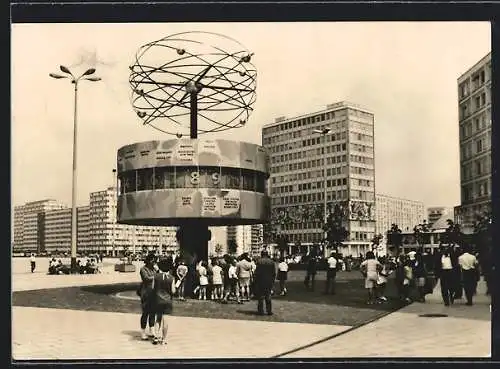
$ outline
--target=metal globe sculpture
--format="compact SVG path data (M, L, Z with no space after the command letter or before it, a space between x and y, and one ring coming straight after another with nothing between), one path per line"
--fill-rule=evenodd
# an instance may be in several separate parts
M256 98L256 69L251 62L252 54L239 42L224 35L208 32L185 32L171 35L156 41L148 43L140 47L136 54L134 63L130 67L129 83L132 89L132 106L143 123L162 132L180 137L189 136L196 139L198 134L223 131L244 126L250 117Z
M129 82L132 90L131 99L133 109L144 124L174 136L168 139L134 143L120 148L117 154L118 199L117 204L117 223L124 224L159 226L178 226L177 239L182 255L190 260L208 260L208 242L212 236L208 227L263 224L269 220L269 199L266 186L269 175L269 156L264 148L256 144L208 137L200 139L197 134L215 133L245 125L251 115L256 98L256 68L251 64L252 54L242 44L227 36L208 32L185 32L168 36L140 47L130 68Z

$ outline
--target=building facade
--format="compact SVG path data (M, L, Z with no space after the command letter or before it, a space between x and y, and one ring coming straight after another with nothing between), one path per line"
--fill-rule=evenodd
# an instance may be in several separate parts
M446 216L453 221L454 217L454 210L453 208L445 207L430 207L428 208L427 209L427 222L429 225L431 227L443 217Z
M414 226L420 224L426 219L425 208L423 202L389 196L381 194L376 194L376 221L377 233L381 234L385 237L392 224L397 224L403 232L413 232Z
M262 235L263 231L263 225L258 224L256 225L249 225L231 226L227 226L227 235L226 250L228 245L230 241L235 241L238 247L237 248L236 254L240 255L243 253L247 253L252 256L257 256L262 249L263 245L263 239Z
M45 252L45 216L46 212L53 210L61 209L67 206L53 199L47 199L27 203L23 205L14 207L14 235L13 252L36 252L38 253Z
M340 252L346 255L365 253L370 247L370 242L375 233L375 173L374 150L374 114L367 110L349 102L341 102L329 105L326 109L292 118L277 118L275 122L264 126L262 132L262 145L267 149L270 156L270 176L271 222L277 232L286 234L292 244L310 245L323 242L324 234L322 227L324 222L325 178L327 210L332 211L336 208L342 215L344 225L349 233L349 238L344 242L345 246ZM328 130L328 134L321 134L321 130Z
M62 209L52 210L45 212L44 229L45 227L45 251L51 253L70 250L71 244L71 208L66 207ZM77 250L86 250L90 244L89 219L89 206L77 207Z
M461 202L460 207L456 208L456 221L461 224L463 232L470 233L476 216L491 210L491 102L491 52L471 68L458 78L459 137L460 149L460 162Z
M130 251L136 253L157 249L167 252L175 252L179 249L176 237L176 227L161 227L122 225L116 223L116 191L112 186L104 190L90 193L88 206L79 207L77 214L77 248L79 253L97 252L112 255L125 251ZM71 246L71 208L52 200L43 200L14 207L14 252L70 252Z

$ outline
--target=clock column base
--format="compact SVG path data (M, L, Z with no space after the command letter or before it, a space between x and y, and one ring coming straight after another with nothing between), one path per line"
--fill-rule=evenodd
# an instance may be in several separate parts
M185 262L189 269L188 275L186 276L185 289L186 295L193 297L193 291L197 284L196 264L201 260L208 262L208 242L211 238L211 233L206 225L205 225L200 222L190 222L189 224L181 225L178 230L176 236L180 246L180 256Z

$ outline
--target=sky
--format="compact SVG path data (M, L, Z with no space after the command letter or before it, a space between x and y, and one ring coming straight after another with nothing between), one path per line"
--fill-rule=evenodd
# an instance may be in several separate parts
M78 160L77 205L87 205L90 192L101 190L113 183L112 169L116 167L116 154L119 147L135 142L173 138L140 123L130 103L129 68L139 47L174 33L190 31L205 31L221 33L236 39L254 53L252 61L257 70L257 100L252 114L245 127L205 137L210 138L227 138L261 144L261 127L281 116L291 117L324 109L326 105L341 101L350 101L365 107L375 114L376 192L382 194L421 201L427 206L454 206L460 204L460 181L458 131L457 78L491 50L490 26L488 22L293 22L287 23L162 23L84 24L13 24L11 36L11 94L12 206L51 197L71 205L73 119L73 88L69 81L49 78L49 72L59 72L59 64L67 65L77 74L93 66L103 81L80 83L78 107Z

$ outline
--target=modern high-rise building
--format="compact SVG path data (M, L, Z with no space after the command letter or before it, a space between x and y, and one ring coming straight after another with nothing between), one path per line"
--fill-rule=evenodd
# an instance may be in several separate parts
M71 208L66 207L62 209L52 210L45 212L45 219L44 223L45 235L45 251L52 252L67 250L69 245L71 244ZM90 246L89 229L89 206L77 207L77 250L85 250Z
M208 249L209 247L208 253L209 257L219 256L219 257L227 253L227 226L214 226L209 228L211 235L211 239L208 243Z
M270 156L270 170L271 222L279 233L286 234L292 244L309 245L322 242L323 237L325 188L324 183L326 179L326 195L327 209L335 209L343 215L343 222L350 235L343 249L339 251L346 255L364 253L370 248L370 242L375 233L375 174L374 151L374 114L368 110L348 102L339 102L328 106L323 110L291 118L282 117L263 127L262 134L262 144L267 150Z
M234 240L238 246L235 254L240 255L243 253L247 253L253 256L258 255L262 249L263 243L262 234L263 228L263 224L257 224L254 225L227 226L227 244L229 244L229 241Z
M426 220L425 208L423 202L389 196L380 194L376 194L376 223L377 233L381 234L386 238L387 231L391 228L392 224L397 224L403 232L412 232L414 227Z
M427 209L427 222L431 227L440 219L444 216L448 216L449 219L453 220L454 218L454 212L453 208L445 207L430 207L428 208Z
M65 205L53 199L48 199L25 203L24 205L14 207L14 235L13 252L45 252L45 229L44 225L45 221L45 215L47 211L65 208Z
M459 137L460 149L460 159L461 205L455 209L457 222L462 225L462 230L467 233L471 232L475 217L490 210L491 206L491 106L491 52L458 78Z
M78 252L95 252L113 254L126 250L134 252L140 252L158 248L167 252L173 252L179 250L176 238L176 227L162 227L123 225L116 223L116 190L111 187L104 190L90 193L88 206L78 207L77 212L77 246ZM53 200L43 200L22 205L14 208L14 252L70 252L71 244L71 209Z

